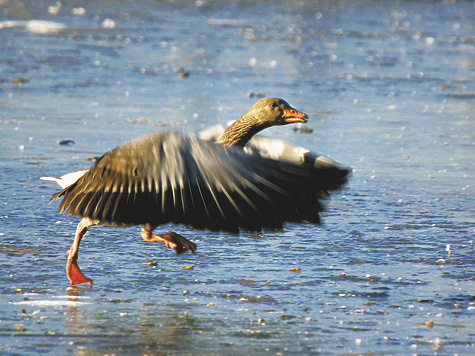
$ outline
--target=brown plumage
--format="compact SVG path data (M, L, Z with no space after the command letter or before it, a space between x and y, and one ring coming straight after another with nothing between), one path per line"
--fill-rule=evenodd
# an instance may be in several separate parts
M63 197L58 211L82 217L77 230L74 244L70 250L67 267L68 277L73 284L91 281L81 273L76 261L80 241L89 226L100 224L119 226L142 225L142 237L148 241L162 241L177 252L195 251L196 245L176 233L156 235L151 233L154 228L168 222L190 225L197 228L236 232L240 229L257 230L264 228L281 228L284 222L309 221L319 223L319 212L323 210L321 199L328 196L328 191L340 188L346 181L349 170L327 159L319 159L316 155L297 147L283 144L287 153L299 151L299 155L289 154L285 157L273 154L269 148L275 141L256 140L243 148L256 133L271 126L307 121L307 115L296 110L283 100L275 98L266 98L258 101L253 107L234 123L213 143L177 132L166 131L153 133L127 142L104 154L93 167L75 182L53 195L52 199Z

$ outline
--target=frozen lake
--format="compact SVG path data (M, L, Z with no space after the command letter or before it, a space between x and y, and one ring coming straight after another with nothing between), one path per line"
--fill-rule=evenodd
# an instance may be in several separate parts
M156 355L434 355L475 355L475 113L475 47L473 2L235 1L85 1L63 2L26 0L0 3L0 326L0 355L101 355L105 354ZM355 169L347 188L332 195L321 227L310 224L287 224L284 230L234 235L168 225L156 230L178 232L198 244L197 254L177 256L163 246L142 241L139 227L124 228L92 227L83 240L79 263L85 273L95 281L93 286L70 287L65 273L66 253L72 242L78 218L57 213L58 201L47 204L59 186L37 179L87 168L92 164L87 158L100 155L126 140L154 130L176 129L194 132L238 118L257 100L255 93L281 97L309 115L308 132L300 133L291 126L272 128L263 133L323 154ZM73 140L73 145L58 145L59 140ZM142 263L156 261L155 266Z

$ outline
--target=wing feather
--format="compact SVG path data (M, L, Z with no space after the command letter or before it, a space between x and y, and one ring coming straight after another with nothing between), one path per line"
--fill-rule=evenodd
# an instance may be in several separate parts
M287 153L284 160L268 156L269 146L261 142L261 147L253 147L248 151L238 148L227 148L176 132L158 132L128 142L110 151L100 158L93 167L74 183L53 195L52 199L62 197L59 207L60 212L66 209L68 214L96 219L105 224L118 225L148 224L154 226L169 222L187 224L200 228L235 231L241 228L252 230L281 227L284 222L308 220L314 222L319 222L319 213L324 209L320 200L328 195L328 191L340 188L346 181L349 170L329 160L320 160L318 156L304 149L296 150L294 146L284 147ZM301 152L297 159L287 152Z

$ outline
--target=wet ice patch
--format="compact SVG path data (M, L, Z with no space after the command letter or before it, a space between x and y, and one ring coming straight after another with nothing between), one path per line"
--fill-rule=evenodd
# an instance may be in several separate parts
M53 296L52 299L34 300L27 300L16 302L11 303L17 305L41 306L49 306L53 307L60 306L74 306L90 304L92 303L88 301L83 301L89 299L89 297L83 296Z
M49 21L35 20L31 20L26 22L26 29L31 32L41 34L57 33L65 29L67 27L63 24Z
M42 34L46 34L57 33L65 29L66 25L59 23L50 21L38 20L31 20L27 21L4 21L0 22L0 30L6 28L22 27L29 31L33 33Z

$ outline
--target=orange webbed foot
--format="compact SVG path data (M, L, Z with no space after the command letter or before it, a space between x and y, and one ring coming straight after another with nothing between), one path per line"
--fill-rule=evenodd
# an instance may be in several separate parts
M73 285L87 282L92 285L92 280L86 277L81 271L77 263L79 247L82 238L87 231L89 227L97 223L89 219L83 218L78 224L76 231L75 238L73 243L71 247L68 251L68 258L66 268L67 276L69 280L71 285Z
M71 285L81 284L86 282L91 284L92 286L92 280L84 275L81 270L77 262L77 254L76 256L69 254L68 259L66 267L67 276L69 280Z
M154 234L149 230L142 228L141 236L145 241L152 242L164 242L167 248L171 248L179 255L187 251L191 251L194 255L197 245L184 237L174 232L170 232L162 234Z
M165 234L159 235L166 240L165 244L168 248L172 248L176 253L177 256L187 251L191 251L194 255L197 245L180 235L174 232L170 232Z

